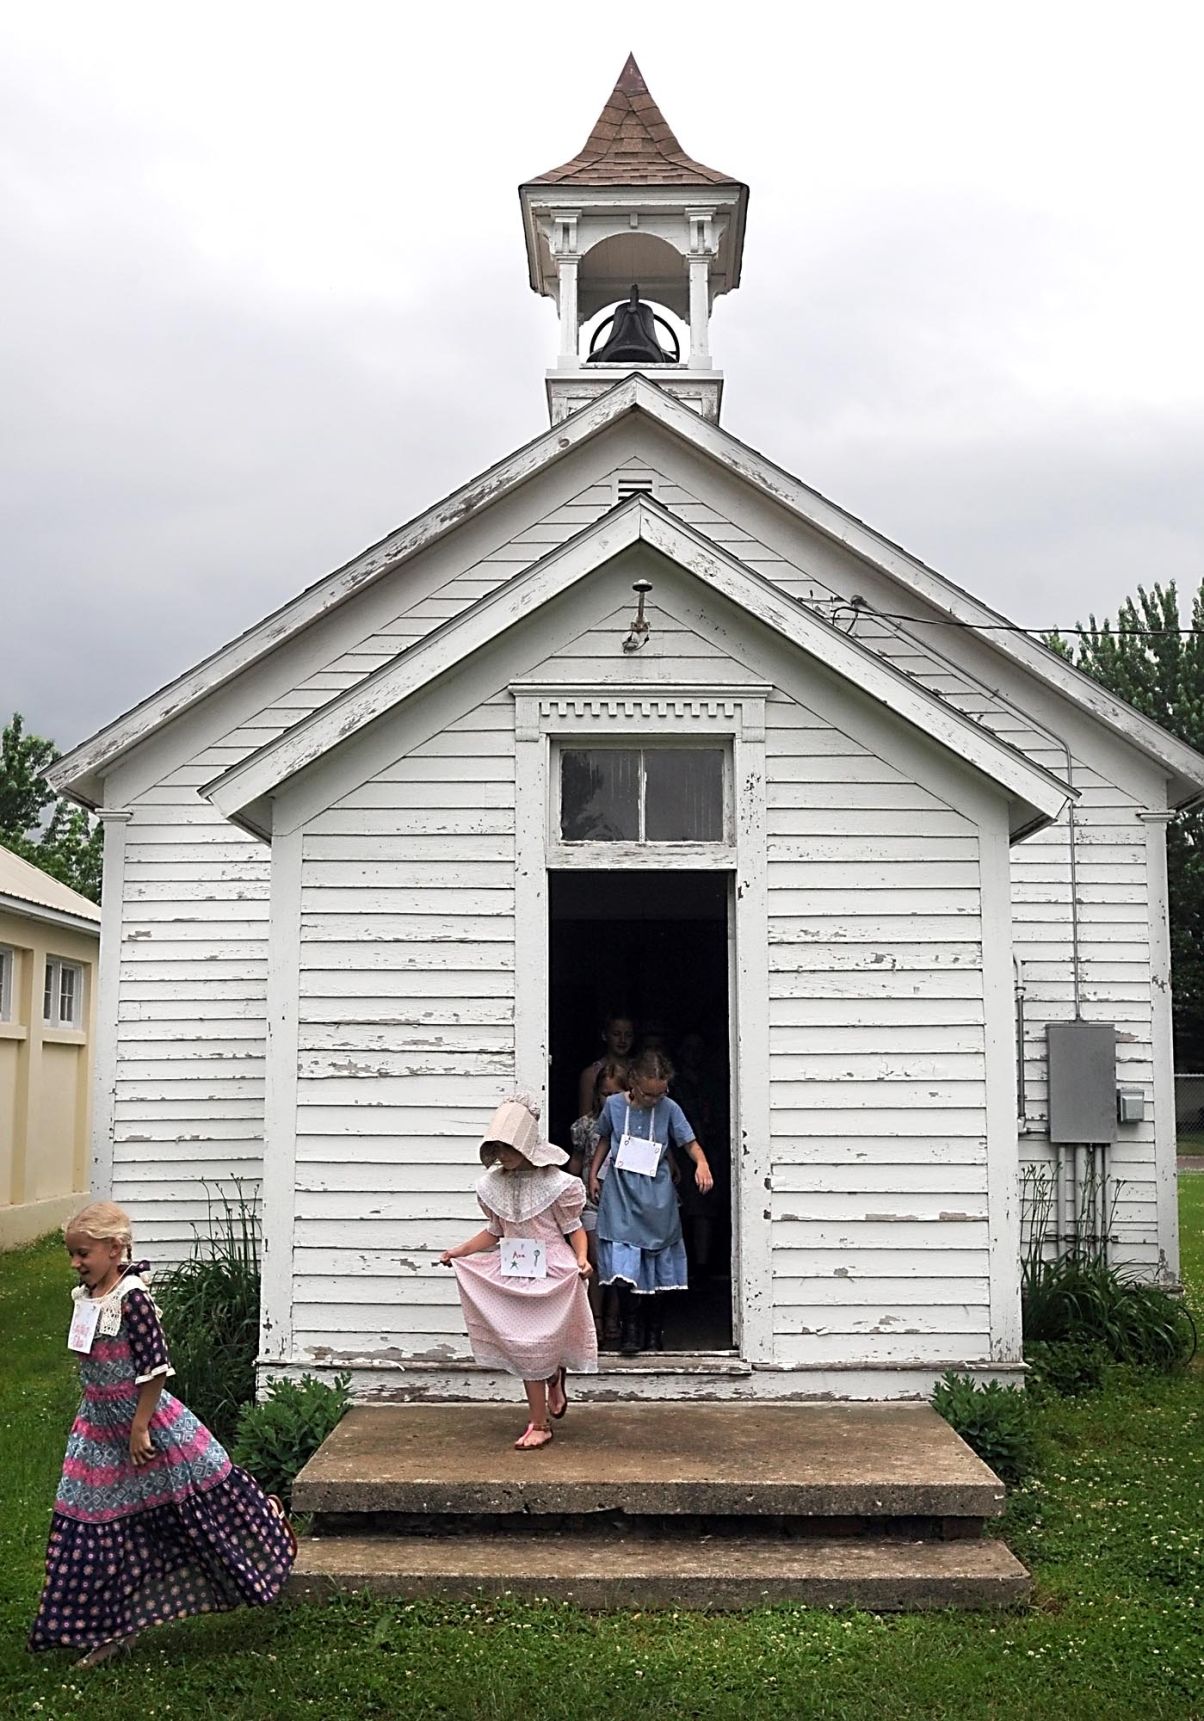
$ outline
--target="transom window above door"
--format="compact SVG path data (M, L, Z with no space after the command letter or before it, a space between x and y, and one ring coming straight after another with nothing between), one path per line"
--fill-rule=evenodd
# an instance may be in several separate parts
M641 747L560 748L560 839L564 842L721 842L725 840L724 748L650 745Z

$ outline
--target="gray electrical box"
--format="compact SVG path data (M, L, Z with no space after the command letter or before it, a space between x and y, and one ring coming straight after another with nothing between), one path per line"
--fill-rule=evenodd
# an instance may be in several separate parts
M1119 1123L1124 1124L1142 1122L1145 1116L1144 1094L1141 1089L1121 1087L1117 1094L1117 1118Z
M1116 1139L1117 1117L1116 1034L1115 1025L1078 1022L1047 1024L1047 1042L1049 1089L1049 1140L1054 1143L1095 1144L1111 1143Z

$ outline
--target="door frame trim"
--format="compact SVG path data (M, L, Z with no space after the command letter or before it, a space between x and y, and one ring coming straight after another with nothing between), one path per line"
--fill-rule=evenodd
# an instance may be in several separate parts
M552 838L552 741L586 735L633 741L687 732L730 743L732 754L734 868L731 844L724 844L723 867L733 873L734 995L731 1001L730 1066L733 1092L732 1125L733 1332L739 1355L751 1365L773 1361L772 1222L769 1194L771 1155L769 1079L768 918L765 818L765 702L772 688L760 683L721 687L665 682L654 688L514 682L509 689L515 700L515 1065L517 1080L546 1110L548 1099L549 861L554 850L558 870L565 870L566 849ZM579 864L600 871L597 845L591 845ZM621 870L643 870L626 845ZM647 856L652 870L665 871L663 852Z

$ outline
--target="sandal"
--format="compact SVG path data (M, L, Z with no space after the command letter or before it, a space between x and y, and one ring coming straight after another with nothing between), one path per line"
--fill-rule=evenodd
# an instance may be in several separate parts
M552 1442L554 1432L549 1428L540 1428L533 1423L529 1423L523 1433L514 1444L515 1449L520 1451L539 1450ZM544 1434L544 1439L533 1441L527 1438L533 1434Z
M298 1540L283 1503L279 1496L271 1495L266 1498L271 1509L280 1520L289 1542L291 1560L295 1561L298 1550Z
M566 1413L568 1406L568 1399L566 1379L566 1369L563 1365L556 1375L547 1380L549 1415L555 1420L560 1420ZM554 1388L558 1388L561 1395L561 1406L559 1410L552 1410L551 1405L551 1395Z
M116 1656L128 1654L136 1634L125 1637L114 1638L95 1646L83 1654L73 1665L77 1668L92 1668L100 1665Z

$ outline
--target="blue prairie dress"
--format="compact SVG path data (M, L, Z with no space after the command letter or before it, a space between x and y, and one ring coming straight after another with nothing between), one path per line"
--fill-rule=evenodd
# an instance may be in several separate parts
M680 1106L666 1095L651 1108L633 1107L624 1093L608 1097L598 1121L599 1139L608 1138L617 1150L624 1134L650 1139L662 1144L654 1177L619 1168L614 1154L609 1158L610 1169L601 1190L596 1228L599 1282L603 1285L625 1285L642 1295L687 1288L687 1264L676 1194L670 1171L671 1145L684 1146L696 1137Z
M79 1359L83 1395L70 1434L53 1513L42 1596L28 1643L33 1651L64 1646L86 1650L174 1618L272 1602L284 1587L294 1559L291 1531L252 1476L232 1464L222 1445L179 1400L164 1390L148 1426L154 1457L138 1468L130 1458L129 1439L141 1383L173 1372L155 1307L139 1275L146 1267L139 1263L101 1302L101 1315L90 1350Z

